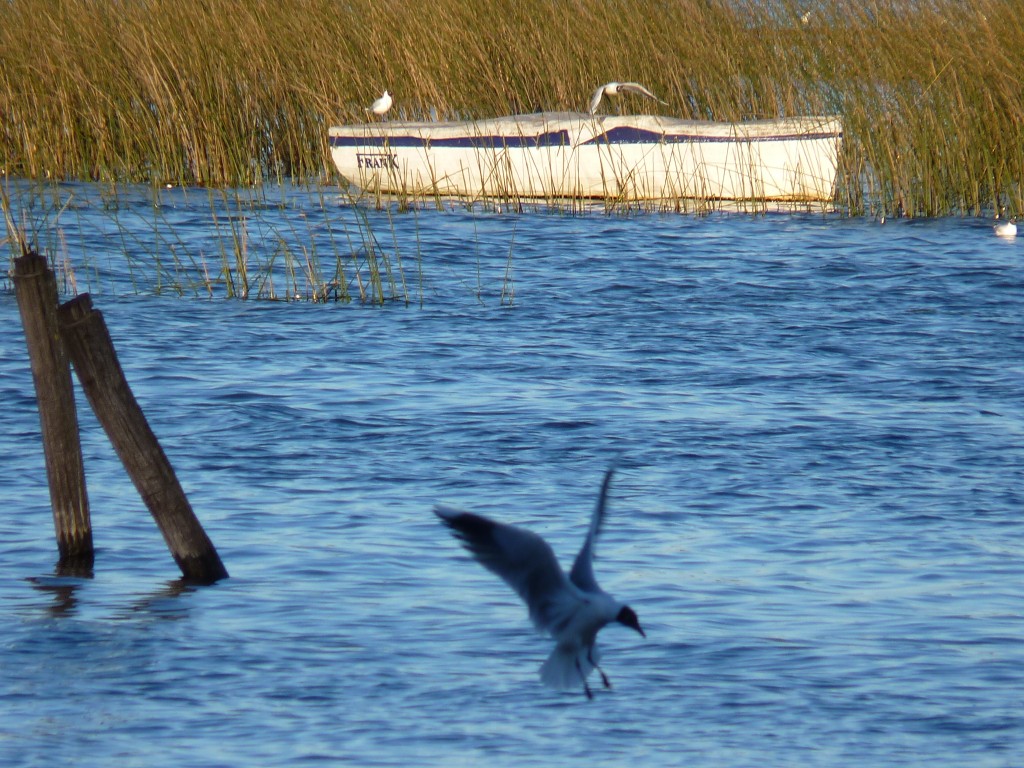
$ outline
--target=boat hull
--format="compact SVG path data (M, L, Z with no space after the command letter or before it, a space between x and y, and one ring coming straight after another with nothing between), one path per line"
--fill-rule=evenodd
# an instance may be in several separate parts
M687 121L655 116L601 117L575 113L539 113L484 120L460 122L379 122L330 128L329 142L332 159L343 177L361 189L395 194L522 198L613 198L627 200L673 199L813 202L833 199L843 127L836 117L807 117L733 123Z

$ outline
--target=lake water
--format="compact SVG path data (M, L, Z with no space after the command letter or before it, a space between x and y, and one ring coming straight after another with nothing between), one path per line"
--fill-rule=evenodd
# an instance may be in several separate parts
M1000 241L986 219L871 220L816 213L569 215L449 209L406 212L353 206L335 190L275 190L273 203L244 207L201 191L122 189L117 199L90 186L67 186L44 205L22 190L17 214L103 311L131 386L232 577L209 588L183 588L162 539L82 398L78 404L98 556L92 579L59 578L31 377L11 283L0 292L0 474L4 478L0 522L0 763L12 766L578 765L583 766L1017 766L1024 756L1024 240ZM583 538L603 471L619 462L595 571L604 588L636 609L648 638L614 625L599 636L612 691L558 693L541 687L537 670L550 649L511 590L467 557L430 511L439 500L531 528L546 537L567 566ZM303 292L287 265L347 251L350 241L358 259L343 279L357 296L369 247L389 256L401 300L384 303L234 300L189 281L238 252L275 274L275 295Z

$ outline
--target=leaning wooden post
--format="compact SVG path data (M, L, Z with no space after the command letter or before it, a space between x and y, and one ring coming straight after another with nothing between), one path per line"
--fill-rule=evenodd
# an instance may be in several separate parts
M166 456L151 429L126 380L101 312L93 310L90 295L82 294L62 305L59 310L60 328L66 349L91 407L161 531L173 557L187 580L199 583L212 583L228 575L214 547L195 515Z
M37 399L46 467L59 555L58 572L90 573L94 558L93 539L71 372L59 332L56 279L45 258L33 252L27 252L14 262L14 282L18 304L26 339Z

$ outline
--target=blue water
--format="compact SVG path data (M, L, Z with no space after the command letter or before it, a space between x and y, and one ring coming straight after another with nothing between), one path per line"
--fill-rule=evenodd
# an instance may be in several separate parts
M10 283L0 293L0 477L0 763L13 766L544 765L617 766L1016 766L1024 756L1024 241L1001 241L984 220L878 221L817 214L518 214L460 207L406 213L353 206L334 190L278 190L279 199L238 212L253 263L282 254L363 248L366 227L405 274L404 298L384 304L230 300L187 285L185 274L205 262L214 271L234 241L223 203L201 191L127 189L113 202L90 187L64 187L56 207L22 205L22 217L104 314L130 383L232 577L210 588L184 588L155 527L81 396L79 410L98 554L93 579L54 577L55 548L31 379ZM430 513L440 500L542 532L567 565L582 539L602 474L612 461L620 463L595 570L604 588L636 609L649 638L612 626L599 636L612 691L557 693L540 686L537 672L550 643L534 634L514 593L466 556ZM155 280L154 257L173 265Z

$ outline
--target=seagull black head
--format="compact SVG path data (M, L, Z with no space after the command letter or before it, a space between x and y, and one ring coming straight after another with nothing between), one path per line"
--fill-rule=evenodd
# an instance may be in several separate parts
M616 617L616 621L638 632L641 636L646 637L644 630L640 626L637 615L633 609L628 606L623 606Z

